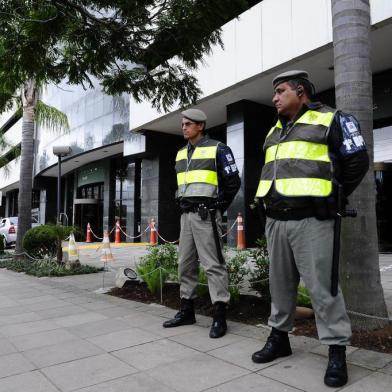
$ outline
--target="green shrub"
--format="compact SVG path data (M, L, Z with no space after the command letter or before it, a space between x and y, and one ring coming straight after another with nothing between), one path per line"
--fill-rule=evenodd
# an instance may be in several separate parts
M162 280L162 285L168 280L177 280L177 273L178 269L177 258L177 248L172 244L165 244L152 247L149 247L147 255L142 257L136 267L136 270L141 279L146 283L149 290L154 294L158 294L161 288L161 278Z
M238 250L233 257L226 257L226 263L229 279L229 289L231 297L231 301L238 302L240 297L240 290L242 287L245 276L249 273L249 268L246 266L248 258L248 251Z
M256 240L257 248L249 250L249 254L250 260L253 264L253 267L250 273L250 279L249 281L252 288L259 293L264 300L270 302L269 281L269 262L266 239L263 238Z
M45 258L38 261L34 261L23 259L0 259L0 268L6 268L18 272L25 272L26 274L33 275L38 277L47 276L62 276L84 274L94 273L102 270L102 268L98 268L90 266L84 265L74 268L70 270L66 269L64 264L59 264L55 259Z
M299 286L298 289L297 297L296 302L297 305L300 306L311 308L312 308L312 306L308 290L303 286Z
M35 258L40 259L47 257L53 257L57 256L57 262L62 262L62 241L66 239L71 233L76 231L75 227L49 224L47 225L41 225L28 230L25 235L23 241L23 247L27 254Z

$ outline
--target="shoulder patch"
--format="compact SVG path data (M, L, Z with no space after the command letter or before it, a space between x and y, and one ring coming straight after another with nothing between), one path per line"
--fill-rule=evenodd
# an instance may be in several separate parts
M359 124L355 117L349 114L339 113L339 119L340 127L342 134L343 141L341 146L340 151L342 155L347 155L366 150L366 146L363 137L362 137Z

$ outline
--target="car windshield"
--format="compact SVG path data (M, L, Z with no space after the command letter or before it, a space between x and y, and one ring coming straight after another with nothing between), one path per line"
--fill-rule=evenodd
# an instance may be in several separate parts
M8 218L10 219L10 223L13 225L17 225L18 223L18 217L10 217L12 218Z

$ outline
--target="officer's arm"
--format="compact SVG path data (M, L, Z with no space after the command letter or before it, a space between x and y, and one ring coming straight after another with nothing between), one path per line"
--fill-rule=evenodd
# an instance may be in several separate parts
M332 146L332 150L335 156L337 156L339 164L338 179L342 185L344 194L347 197L353 192L360 183L367 172L369 168L369 158L363 138L361 134L359 123L353 116L343 113L338 113L335 118L331 128L329 140Z
M229 206L233 200L239 189L241 185L239 174L232 151L228 146L219 143L217 153L217 166L219 186L218 201L221 206L220 208L222 212L226 210Z

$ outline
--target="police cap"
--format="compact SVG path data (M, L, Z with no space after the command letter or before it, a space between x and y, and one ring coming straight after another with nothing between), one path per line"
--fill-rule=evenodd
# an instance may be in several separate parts
M195 122L204 122L208 119L207 118L206 114L202 111L198 109L188 109L186 110L181 112L182 115L187 118Z
M279 84L295 79L301 79L305 80L309 82L309 73L303 70L292 70L278 75L272 80L273 88L276 88Z

